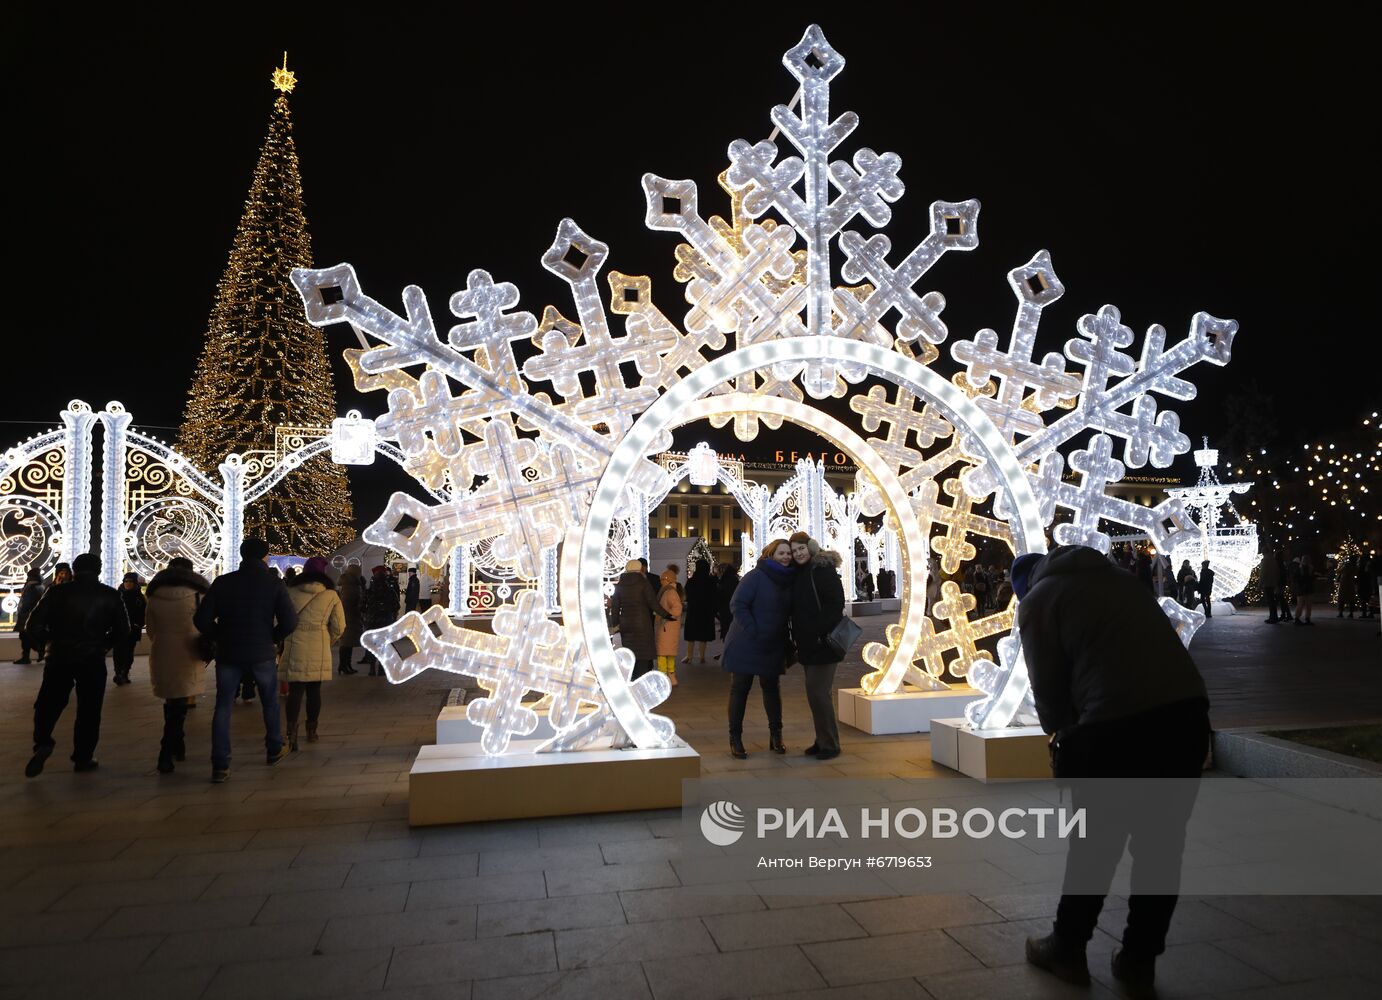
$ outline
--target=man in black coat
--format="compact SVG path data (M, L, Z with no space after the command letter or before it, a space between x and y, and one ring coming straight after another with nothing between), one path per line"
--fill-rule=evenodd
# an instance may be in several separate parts
M404 594L405 612L411 612L418 609L420 597L420 583L417 568L409 568L407 582Z
M1072 983L1089 984L1085 953L1115 869L1130 837L1134 886L1148 886L1159 895L1132 894L1122 949L1113 954L1113 975L1134 994L1149 995L1176 902L1185 831L1209 743L1208 701L1202 677L1170 621L1145 586L1091 547L1061 545L1044 556L1022 555L1012 565L1013 589L1019 599L1018 626L1036 708L1043 731L1052 734L1052 758L1056 779L1117 779L1074 782L1073 806L1089 811L1088 835L1071 841L1062 894L1052 935L1027 940L1028 961ZM1174 782L1129 781L1125 779L1181 779Z
M98 742L106 676L105 651L125 640L130 630L124 607L116 590L99 582L100 560L95 554L83 553L73 561L74 578L68 583L50 588L31 615L29 626L49 647L41 685L34 707L34 752L24 772L29 778L39 775L56 745L52 734L75 686L77 703L72 760L76 772L92 771L98 766L93 755Z
M1208 560L1203 559L1197 583L1197 588L1202 606L1206 617L1212 617L1212 596L1215 574Z
M844 615L844 590L839 574L842 558L836 553L824 550L805 532L796 532L789 539L797 570L792 580L791 633L797 661L803 665L807 700L813 718L815 738L804 754L828 761L841 754L835 708L833 683L839 659L824 640Z
M193 620L198 630L215 641L217 697L212 729L212 781L217 784L228 779L231 755L230 724L237 689L243 678L251 676L258 690L265 728L266 763L273 766L285 756L280 718L276 656L278 644L297 627L297 616L284 583L267 563L269 548L264 539L246 538L240 546L241 568L216 578L198 607Z

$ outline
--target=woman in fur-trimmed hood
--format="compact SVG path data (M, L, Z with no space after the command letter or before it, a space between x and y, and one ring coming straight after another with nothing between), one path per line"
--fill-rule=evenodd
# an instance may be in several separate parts
M191 699L198 695L203 687L206 650L201 634L192 621L199 603L209 588L209 582L195 571L191 560L181 557L171 560L168 566L154 575L146 589L145 626L150 639L149 669L153 696L164 700L164 728L157 768L162 773L171 773L175 762L185 759L185 718Z
M793 557L797 572L793 581L792 602L792 635L798 661L803 664L807 698L813 719L816 738L804 753L825 760L838 756L840 752L833 686L838 657L824 639L844 616L844 593L839 571L844 559L837 553L822 549L818 542L804 532L797 532L790 537Z
M315 743L321 703L321 682L333 679L332 647L344 633L346 622L343 606L334 584L326 572L328 563L323 557L310 558L288 588L290 599L298 616L298 627L285 638L279 665L282 678L289 682L287 714L288 742L290 750L297 750L297 723L304 695L307 701L307 739Z

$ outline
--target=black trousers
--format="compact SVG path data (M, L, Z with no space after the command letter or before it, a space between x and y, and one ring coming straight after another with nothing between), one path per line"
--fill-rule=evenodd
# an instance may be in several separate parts
M357 647L353 645L341 645L339 648L338 665L338 671L352 666L352 659L354 651Z
M834 752L839 750L839 738L833 687L837 663L804 665L806 694L814 725L815 744L820 752Z
M1268 612L1268 621L1274 622L1279 620L1278 611L1279 603L1277 588L1264 588L1264 596L1266 605Z
M160 758L181 758L185 756L185 721L189 706L189 698L174 698L165 700L163 709L164 727L160 748Z
M20 631L19 636L21 647L21 659L26 660L30 660L31 650L35 647L30 638L30 634L27 629Z
M314 728L318 722L321 705L321 693L322 681L314 682L290 682L287 706L287 723L290 729L296 728L302 703L305 695L307 710L307 725Z
M1088 836L1070 840L1063 890L1055 922L1055 933L1064 943L1083 948L1092 937L1110 882L1126 845L1132 858L1131 892L1123 945L1129 957L1151 958L1161 954L1177 902L1186 824L1192 811L1209 742L1208 704L1195 698L1106 723L1082 727L1060 735L1055 755L1057 779L1071 779L1073 807L1089 811ZM1176 781L1141 781L1137 779L1181 779Z
M742 738L744 717L749 693L756 675L734 673L732 677L728 711L730 737ZM782 726L782 702L780 688L780 675L757 676L770 732L780 733Z
M112 658L115 677L127 678L132 667L136 647L139 640L139 634L115 643L112 650Z
M80 764L92 759L99 737L102 708L107 679L106 664L104 657L76 661L50 658L45 664L42 682L34 706L34 748L54 747L53 731L69 701L72 691L76 689L77 711L74 728L74 750L71 759Z

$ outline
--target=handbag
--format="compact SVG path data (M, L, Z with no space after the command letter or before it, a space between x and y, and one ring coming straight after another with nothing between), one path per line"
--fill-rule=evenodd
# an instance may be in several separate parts
M822 641L838 660L842 660L862 634L862 628L847 616L842 616L838 622L822 637ZM823 606L814 579L814 573L809 570L812 588L819 608L823 613Z

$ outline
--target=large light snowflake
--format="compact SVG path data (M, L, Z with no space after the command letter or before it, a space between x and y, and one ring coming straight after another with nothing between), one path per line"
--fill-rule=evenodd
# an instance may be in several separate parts
M1106 494L1127 467L1165 466L1191 446L1174 412L1160 411L1152 393L1184 400L1195 392L1178 374L1198 361L1226 364L1237 324L1197 313L1186 338L1167 350L1165 330L1151 327L1136 358L1127 352L1136 339L1112 305L1081 318L1063 353L1034 354L1040 313L1065 292L1044 250L1007 275L1018 305L1007 341L988 328L949 346L959 370L947 381L930 370L948 336L942 295L916 285L944 253L977 247L978 201L932 202L930 233L899 261L883 229L903 192L898 155L859 148L848 158L832 158L859 123L853 112L830 117L830 83L845 63L814 25L782 61L800 85L800 110L777 106L771 123L796 152L786 156L776 140L732 142L721 184L731 197L730 219L701 216L695 183L644 175L648 227L679 234L675 272L691 308L679 325L653 304L650 279L609 272L608 310L598 282L609 248L564 219L541 263L571 287L574 320L549 305L540 319L518 308L519 290L477 269L449 303L459 322L440 336L422 290L405 288L401 315L363 294L350 265L294 272L310 320L318 326L347 320L371 347L348 353L360 390L387 389L388 413L377 422L380 435L397 441L415 477L452 498L433 505L400 493L365 534L367 540L440 565L453 547L488 539L496 559L527 579L540 572L543 551L562 544L563 628L550 624L526 597L497 621L494 636L455 626L435 609L364 637L396 682L431 666L475 675L490 693L470 715L485 728L484 748L497 753L536 724L522 699L536 691L550 701L556 749L627 739L644 746L672 738L670 722L649 713L669 692L659 673L629 682L632 656L612 650L600 624L597 554L612 518L642 509L631 496L666 493L666 473L647 458L666 448L681 405L748 440L802 411L802 400L846 397L869 439L855 446L874 480L861 499L864 514L887 513L904 538L903 619L864 651L867 689L884 694L952 671L987 693L968 713L980 725L1007 725L1028 694L1019 645L1011 636L998 643L998 662L980 645L1013 628L1013 606L979 615L973 597L948 580L931 608L923 607L928 545L948 576L976 557L975 535L1019 551L1040 550L1059 509L1071 515L1053 528L1055 541L1109 548L1105 520L1145 531L1164 552L1188 522L1178 501L1146 508ZM835 249L847 286L831 284ZM610 313L625 317L622 336L610 328ZM530 343L521 362L513 345Z

